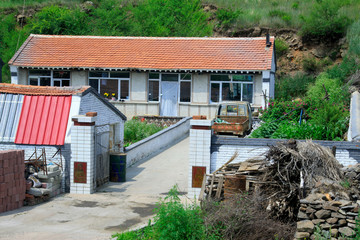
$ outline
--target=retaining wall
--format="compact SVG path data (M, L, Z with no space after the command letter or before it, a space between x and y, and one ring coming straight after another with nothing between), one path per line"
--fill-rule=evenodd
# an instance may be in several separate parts
M191 117L186 117L181 120L176 124L164 129L161 131L149 137L131 145L125 148L125 152L127 155L127 167L128 167L143 159L148 158L154 156L163 150L176 143L188 136L189 132L190 125L190 121Z

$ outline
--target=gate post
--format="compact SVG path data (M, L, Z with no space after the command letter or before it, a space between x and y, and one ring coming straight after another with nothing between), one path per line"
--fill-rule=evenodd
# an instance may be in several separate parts
M199 196L203 179L205 173L210 173L210 165L211 143L211 138L212 132L211 127L214 121L210 120L190 120L190 136L189 157L189 161L188 196L190 197Z
M95 124L97 113L95 112L87 112L86 116L82 115L77 115L72 118L74 125L71 130L71 150L70 173L70 193L83 194L90 194L94 192L95 182L94 177L94 170L95 160L94 156L95 144Z

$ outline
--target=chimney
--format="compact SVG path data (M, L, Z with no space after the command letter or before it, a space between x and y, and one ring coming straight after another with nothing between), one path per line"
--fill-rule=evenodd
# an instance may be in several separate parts
M267 33L266 36L266 47L270 47L272 43L271 44L270 37L269 33Z

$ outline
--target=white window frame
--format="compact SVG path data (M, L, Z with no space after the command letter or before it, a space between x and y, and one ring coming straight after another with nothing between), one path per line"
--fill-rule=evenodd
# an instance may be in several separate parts
M254 102L254 75L250 74L211 74L209 75L210 79L210 83L209 92L210 97L209 98L210 104L218 104L222 102L223 102L222 95L222 83L240 83L241 85L241 99L238 101L243 101L243 84L252 84L253 86L252 102L250 103L253 104ZM220 87L219 88L219 101L217 102L213 102L211 99L211 84L214 83L218 83ZM211 79L211 75L226 75L230 76L230 80L228 81L212 81ZM234 75L240 75L251 76L252 80L251 82L247 81L234 81L233 78ZM234 101L235 102L234 100L226 100L230 102Z
M100 85L101 80L116 80L118 81L117 98L116 100L121 101L129 101L130 99L130 85L131 73L127 71L121 72L122 73L129 73L129 78L123 78L111 77L111 73L116 73L116 71L89 71L88 74L88 83L90 86L90 79L95 80L97 80L98 88L98 92L100 95L101 89L101 83ZM120 98L121 94L121 81L128 81L128 97L126 98ZM90 73L92 73L93 72L103 72L107 73L107 77L90 77Z
M60 87L63 87L63 80L69 80L69 86L71 86L71 71L65 71L64 69L64 72L69 72L70 74L70 78L54 78L53 76L53 72L56 71L56 72L60 70L51 70L33 69L29 69L28 74L28 85L30 85L30 81L31 77L33 79L37 78L37 86L41 86L40 83L40 79L43 78L50 78L50 86L54 86L54 81L60 81ZM30 71L32 70L41 71L50 71L50 75L46 76L42 75L30 75Z
M167 73L153 72L149 72L148 75L148 97L149 95L149 82L152 81L158 81L159 85L159 92L158 101L149 101L148 99L148 102L161 102L161 88L162 74L177 74L178 76L178 97L177 102L179 103L186 104L190 104L192 101L192 82L193 78L192 77L192 73L170 73L172 72ZM190 82L190 102L181 102L180 100L181 82ZM187 75L188 74L190 75L190 79L181 79L181 75L183 74ZM158 79L152 78L150 78L150 74L159 74L159 78Z

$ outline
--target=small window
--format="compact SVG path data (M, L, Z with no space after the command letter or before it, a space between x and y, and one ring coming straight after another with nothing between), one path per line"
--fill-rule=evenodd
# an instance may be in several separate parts
M70 86L70 80L62 80L62 84L63 88L65 86Z
M180 77L181 80L191 80L191 74L187 73L185 74L181 74Z
M70 71L54 71L53 74L53 78L59 78L70 79Z
M98 81L100 80L96 79L89 79L89 85L95 89L96 89L96 91L100 90L98 88Z
M30 83L29 84L34 86L38 86L38 78L30 78Z
M110 77L113 78L130 78L130 73L128 72L110 72Z
M51 78L40 78L40 86L51 86Z
M120 99L129 99L129 80L121 80L121 85L120 87L121 91L120 95Z
M183 81L181 82L180 83L180 102L190 102L191 90L191 82Z
M158 73L149 73L149 79L160 79L160 74Z
M250 103L252 103L253 97L253 84L243 84L242 101L246 101Z
M108 72L90 72L89 75L89 77L95 77L108 78L109 74Z
M178 81L178 74L162 74L161 80L164 81Z
M51 71L47 70L30 70L29 73L30 76L51 76Z
M159 81L157 81L149 80L149 88L148 101L159 101Z
M116 96L118 92L118 80L108 79L101 79L100 82L100 95L104 96L105 92L106 93L111 97L114 92Z
M248 82L252 82L253 80L252 76L250 75L233 75L233 81L237 81Z
M231 79L229 75L211 75L210 79L212 80L210 81L230 81Z

